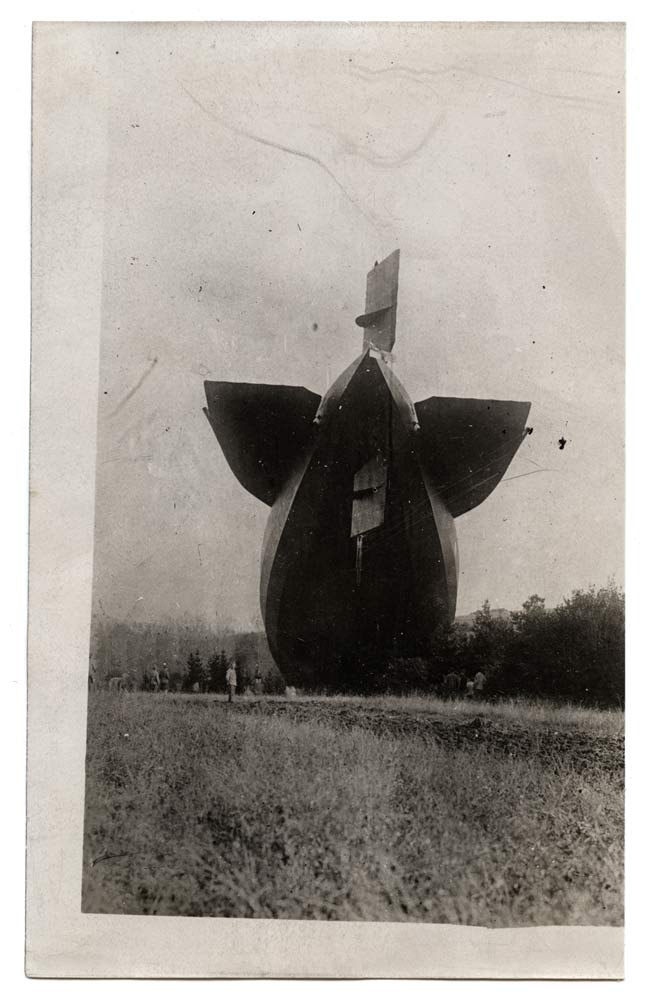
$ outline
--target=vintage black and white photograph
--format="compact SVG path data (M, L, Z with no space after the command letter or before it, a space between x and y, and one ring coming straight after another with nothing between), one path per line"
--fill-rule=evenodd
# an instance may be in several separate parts
M104 85L99 367L80 904L85 914L444 924L487 928L620 927L623 922L624 658L624 27L609 23L241 23L87 25ZM57 27L43 25L39 55L44 59Z

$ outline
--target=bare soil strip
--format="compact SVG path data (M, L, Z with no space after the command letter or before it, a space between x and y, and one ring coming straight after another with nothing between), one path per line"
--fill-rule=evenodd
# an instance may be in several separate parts
M620 736L607 736L543 726L525 727L512 722L483 716L480 704L476 716L468 720L453 719L436 712L400 710L373 706L339 704L332 702L310 701L242 700L229 705L221 701L212 703L230 712L285 718L294 722L309 722L347 730L355 728L366 730L382 738L416 737L451 749L462 749L481 746L488 751L518 757L533 756L550 765L558 760L579 770L596 768L614 774L624 771L624 738Z

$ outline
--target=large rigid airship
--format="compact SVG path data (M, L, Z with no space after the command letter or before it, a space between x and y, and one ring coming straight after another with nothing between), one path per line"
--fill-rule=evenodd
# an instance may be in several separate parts
M398 249L368 273L365 314L355 320L364 330L363 351L321 397L303 387L206 381L207 416L229 465L244 488L271 508L263 545L260 597L269 648L287 683L305 688L362 689L374 687L374 677L391 658L426 657L436 651L437 635L455 616L458 570L455 518L482 503L499 483L525 435L530 403L487 399L432 397L413 404L391 366L395 338L399 257Z

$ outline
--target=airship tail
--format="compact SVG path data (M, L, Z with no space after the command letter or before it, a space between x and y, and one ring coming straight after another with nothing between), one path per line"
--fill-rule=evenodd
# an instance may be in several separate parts
M414 404L420 427L420 449L422 464L426 465L439 495L454 518L476 507L488 497L501 480L525 437L531 431L525 426L531 404L527 402L463 398L432 397Z
M320 402L318 395L302 387L206 381L204 385L208 405L204 410L229 465L234 474L244 488L269 506L273 504L291 473L297 460L309 444L314 432L313 420Z

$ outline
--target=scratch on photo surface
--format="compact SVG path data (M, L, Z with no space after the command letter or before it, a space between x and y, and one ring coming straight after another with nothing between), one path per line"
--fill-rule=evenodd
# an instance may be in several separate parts
M182 82L178 81L180 86L197 106L211 118L234 133L250 140L286 153L312 162L321 167L334 182L349 201L366 219L374 225L378 225L378 220L371 215L347 189L326 163L314 154L288 146L270 139L264 138L239 127L225 119L220 115L206 107L197 97L192 94Z
M120 410L133 396L142 386L146 379L151 373L159 360L156 356L151 363L148 369L147 368L138 381L110 414L111 417L115 416Z
M478 78L491 80L512 88L545 98L568 103L577 107L586 107L611 110L615 108L614 102L607 99L588 97L576 94L562 93L539 89L520 81L505 78L480 70L476 70L464 65L453 64L441 65L436 68L418 68L402 65L377 68L377 69L354 63L352 68L360 78L369 80L390 74L422 83L424 78L439 77L450 74L454 76L457 73Z

